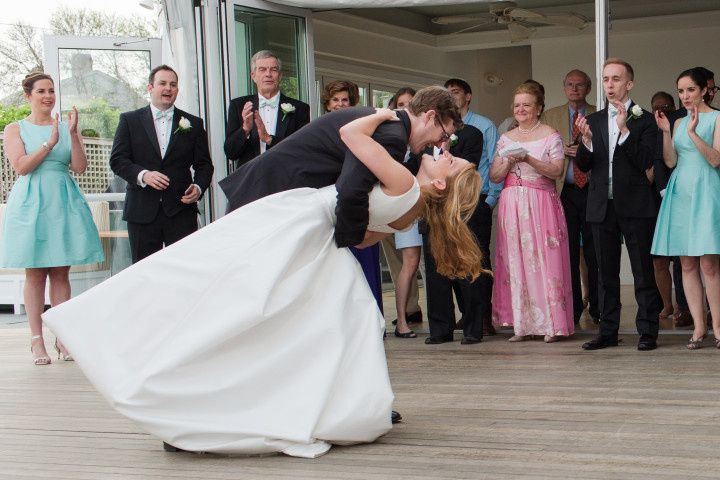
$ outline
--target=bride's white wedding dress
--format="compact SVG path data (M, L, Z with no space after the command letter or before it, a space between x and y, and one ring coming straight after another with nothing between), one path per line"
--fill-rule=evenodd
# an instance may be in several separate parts
M359 265L348 249L336 247L333 237L336 192L333 186L320 189L305 188L282 192L253 202L123 271L94 288L46 312L42 318L67 347L86 376L115 409L166 442L184 450L244 454L283 452L294 456L315 457L327 452L331 445L373 441L391 429L392 394L382 339L384 321ZM370 194L370 230L394 231L386 226L411 208L420 196L418 184L402 196L388 197L377 185Z

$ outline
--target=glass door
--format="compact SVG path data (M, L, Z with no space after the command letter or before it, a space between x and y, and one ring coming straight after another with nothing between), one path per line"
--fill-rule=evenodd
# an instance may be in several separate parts
M317 108L316 86L315 82L311 24L311 14L309 10L281 6L270 2L250 0L234 0L228 2L226 11L227 25L228 78L231 98L256 93L255 86L250 77L250 60L253 54L260 50L271 50L281 59L283 76L280 87L283 94L310 104L311 112L315 112Z
M147 86L150 70L161 63L161 41L156 39L55 36L44 36L45 70L54 78L57 98L54 113L60 113L64 120L73 107L77 108L79 128L83 136L88 165L84 174L74 176L86 197L102 240L106 259L103 264L73 267L70 274L74 293L78 293L131 264L127 230L122 214L126 185L125 180L115 175L109 168L109 158L120 114L146 106L149 101Z

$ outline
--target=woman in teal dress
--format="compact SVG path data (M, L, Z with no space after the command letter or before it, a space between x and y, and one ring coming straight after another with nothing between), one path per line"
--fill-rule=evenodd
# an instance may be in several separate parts
M704 320L703 286L700 276L701 269L705 282L705 290L712 315L716 347L720 349L720 169L720 112L712 109L702 100L707 90L707 79L699 69L689 69L680 74L677 81L679 98L688 112L687 116L675 122L673 136L669 121L662 112L656 112L656 121L663 134L663 158L666 165L671 168L676 167L670 178L659 212L652 248L653 255L670 256L680 256L683 275L683 283L690 311L694 321L694 332L687 345L688 350L700 348L707 334L707 327Z
M69 265L102 262L104 256L99 236L83 194L69 173L69 169L76 173L84 172L87 165L83 144L77 128L78 115L75 109L69 114L67 123L59 121L59 114L51 115L56 99L52 77L36 72L28 76L22 83L25 96L31 107L31 114L25 119L5 127L4 147L7 158L19 176L10 193L5 211L3 234L0 246L0 268L25 268L24 300L31 332L31 351L35 365L46 365L51 363L44 344L41 315L44 309L45 287L48 278L50 303L54 306L70 299ZM56 340L55 347L60 357L67 361L73 359L60 341Z

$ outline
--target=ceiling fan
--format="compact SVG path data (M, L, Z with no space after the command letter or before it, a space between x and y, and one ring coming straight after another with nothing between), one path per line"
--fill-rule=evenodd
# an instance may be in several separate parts
M489 5L489 13L434 17L431 21L436 24L443 25L451 25L455 24L462 25L472 23L472 25L456 30L453 34L464 33L492 23L503 25L507 25L512 43L527 39L535 30L534 24L556 25L572 27L582 29L587 25L588 19L581 15L573 13L549 14L543 14L530 10L516 7L516 3L508 1L501 1Z

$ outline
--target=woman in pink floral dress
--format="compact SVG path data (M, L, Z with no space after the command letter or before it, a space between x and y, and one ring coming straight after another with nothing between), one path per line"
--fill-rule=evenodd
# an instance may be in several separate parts
M505 182L499 201L494 284L492 299L493 311L493 325L501 327L513 326L515 335L509 341L523 341L534 335L544 336L545 342L552 342L574 333L573 309L567 228L565 217L559 197L555 190L555 179L562 175L564 158L563 143L559 133L539 120L544 107L544 96L536 85L525 83L516 88L513 104L513 114L519 126L503 135L498 142L495 156L489 175L492 182Z

